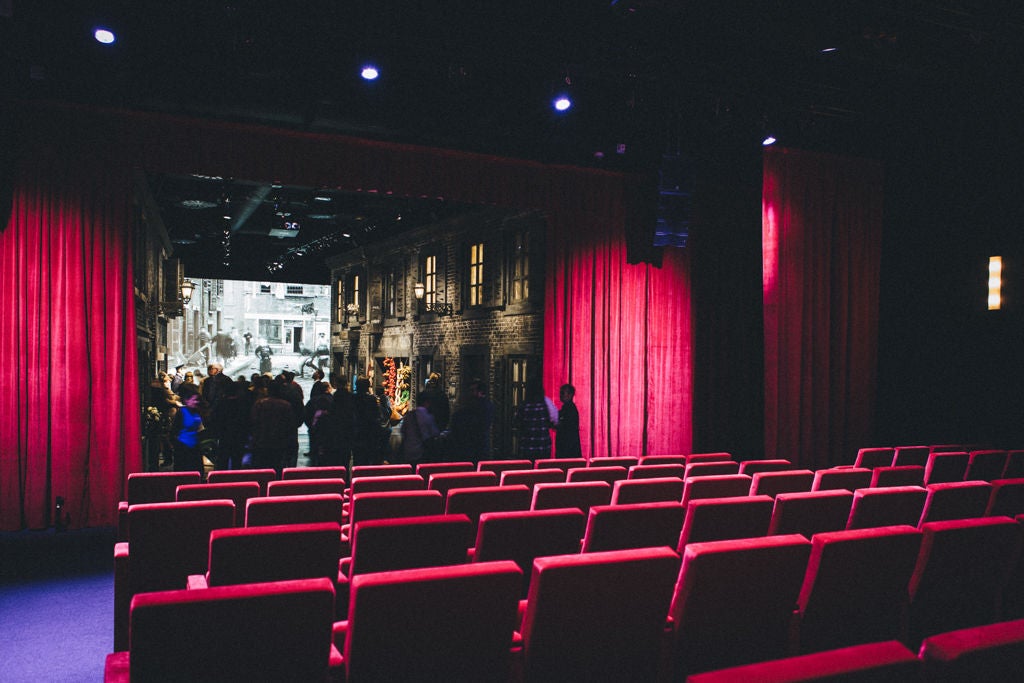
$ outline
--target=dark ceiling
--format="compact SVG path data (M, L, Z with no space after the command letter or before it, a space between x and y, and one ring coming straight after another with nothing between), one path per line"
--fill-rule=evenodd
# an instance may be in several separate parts
M885 157L940 139L963 144L979 128L1021 138L1024 64L1024 4L1018 0L520 0L514 2L378 0L374 2L244 0L0 0L0 87L18 97L67 100L405 142L617 170L657 170L664 154L757 144L769 130L785 145ZM400 214L420 220L447 213L438 205L396 207L374 198L339 197L329 210L311 199L316 188L273 188L200 177L192 187L176 178L151 178L152 191L185 254L187 241L217 240L224 222L189 223L204 210L180 208L182 200L219 201L231 191L231 204L273 209L275 195L292 203L311 239L263 237L265 250L253 248L252 261L271 262L286 249L343 231L356 217L380 225ZM268 225L255 210L232 234L237 254ZM91 39L91 28L99 23L116 29L119 42L104 47ZM549 107L553 95L568 88L576 104L558 115ZM360 65L377 62L383 75L371 84L358 77Z

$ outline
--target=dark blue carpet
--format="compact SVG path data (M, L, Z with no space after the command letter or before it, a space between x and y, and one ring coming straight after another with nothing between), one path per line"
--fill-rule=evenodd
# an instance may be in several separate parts
M113 649L113 548L115 537L113 529L89 529L58 534L51 531L0 534L0 619L3 635L0 641L0 679L6 683L37 682L102 682L105 655Z

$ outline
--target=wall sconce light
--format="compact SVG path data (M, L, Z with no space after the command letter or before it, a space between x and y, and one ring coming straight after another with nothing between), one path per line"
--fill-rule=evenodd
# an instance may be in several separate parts
M184 279L180 286L181 300L185 305L189 304L195 289L195 284L188 279Z
M423 300L425 293L425 287L423 283L417 282L413 286L414 295L417 300Z
M989 260L988 299L988 310L1001 310L1001 282L1002 258L998 256L992 256Z

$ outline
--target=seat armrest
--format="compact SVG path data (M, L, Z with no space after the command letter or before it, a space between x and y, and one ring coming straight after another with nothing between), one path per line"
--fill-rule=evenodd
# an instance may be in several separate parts
M209 587L207 575L202 574L198 574L194 575L188 575L186 588L191 590L194 589L205 589Z
M342 556L339 561L339 572L347 577L350 575L351 560L351 556Z
M332 629L332 641L335 647L340 651L344 651L344 644L349 624L347 620L334 622Z
M114 652L128 651L129 617L131 596L129 582L130 562L129 543L125 542L115 543L114 554Z

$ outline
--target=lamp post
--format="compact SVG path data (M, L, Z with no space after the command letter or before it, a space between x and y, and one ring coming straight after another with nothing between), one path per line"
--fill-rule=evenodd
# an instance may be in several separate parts
M448 303L439 303L434 301L421 304L425 294L425 287L422 283L418 282L413 286L414 296L424 312L430 313L434 313L439 316L449 316L453 314L453 306Z
M184 279L180 285L181 301L186 305L190 303L196 285L190 279Z

